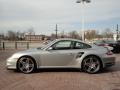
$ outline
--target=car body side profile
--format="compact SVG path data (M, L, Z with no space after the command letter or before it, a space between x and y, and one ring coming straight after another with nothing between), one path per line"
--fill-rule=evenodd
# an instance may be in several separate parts
M96 73L100 71L102 69L106 67L109 67L115 64L115 57L112 53L111 51L106 48L94 45L91 45L76 39L70 39L65 38L61 39L57 39L49 43L43 47L19 52L14 54L9 58L7 59L6 63L7 69L16 69L24 73L30 73L34 71L35 69L44 68L77 68L81 69L86 72L89 73Z

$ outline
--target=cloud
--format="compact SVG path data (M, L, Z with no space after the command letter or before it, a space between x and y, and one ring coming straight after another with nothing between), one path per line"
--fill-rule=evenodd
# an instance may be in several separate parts
M13 29L13 30L18 29L16 30L20 29L24 30L32 26L37 33L49 34L54 32L56 22L57 23L59 24L59 28L61 31L64 30L66 31L77 30L79 31L81 27L81 14L82 16L81 9L81 4L75 3L77 1L73 0L0 0L0 30L4 30ZM86 27L92 28L92 26L90 27L86 25L91 24L93 24L91 23L98 24L99 22L103 22L105 21L107 22L103 23L104 25L108 23L107 21L113 20L114 18L118 18L119 22L120 16L120 12L119 5L120 1L118 0L109 0L109 3L108 0L91 0L91 3L85 5L84 11L85 10L84 16L85 14L85 19ZM118 22L117 20L116 22Z

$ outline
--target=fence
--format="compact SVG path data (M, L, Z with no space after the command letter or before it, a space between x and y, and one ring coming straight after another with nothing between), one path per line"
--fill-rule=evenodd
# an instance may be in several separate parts
M42 43L44 42L34 42L20 41L1 41L0 44L0 50L4 50L15 49L25 49L34 48L41 47L44 45Z

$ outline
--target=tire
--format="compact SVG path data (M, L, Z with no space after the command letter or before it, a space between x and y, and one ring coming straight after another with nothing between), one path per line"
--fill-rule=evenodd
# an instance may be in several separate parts
M99 59L100 58L98 58L95 56L89 56L85 58L82 63L82 70L85 72L92 74L99 72L101 69L101 63Z
M17 65L17 69L23 73L27 74L31 73L36 69L36 65L34 60L30 57L29 56L25 56L23 57L22 57L18 60Z

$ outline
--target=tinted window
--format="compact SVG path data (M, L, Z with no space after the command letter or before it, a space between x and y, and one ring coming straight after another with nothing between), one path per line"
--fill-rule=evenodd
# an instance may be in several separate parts
M71 41L60 41L58 42L51 47L55 50L58 50L71 49Z
M74 47L74 49L84 49L91 48L91 46L87 44L80 42L75 42Z

